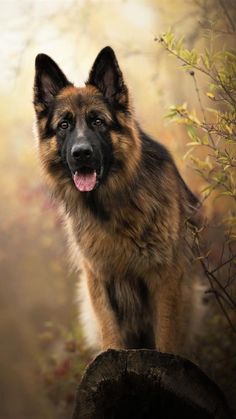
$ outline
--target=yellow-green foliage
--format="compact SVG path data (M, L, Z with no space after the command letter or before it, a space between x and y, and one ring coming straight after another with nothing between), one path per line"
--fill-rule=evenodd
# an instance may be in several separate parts
M232 218L228 218L228 222L232 223L235 217L236 185L236 76L236 56L235 51L226 49L218 51L210 50L206 47L203 52L198 53L195 49L189 50L184 47L183 39L176 39L170 29L160 39L163 46L168 52L177 57L182 64L180 68L188 72L193 79L201 111L200 115L196 115L196 111L188 109L187 103L176 106L171 106L167 117L173 121L185 125L190 140L187 145L189 148L185 156L189 158L198 172L203 178L206 184L202 192L204 197L214 190L218 196L226 195L232 198L231 208ZM204 158L199 158L195 156L195 151L196 147L204 147L208 150L204 153ZM199 72L207 76L207 83L199 88L198 78ZM202 101L202 95L205 95L209 101L209 105L205 107ZM231 239L236 239L235 233L231 227Z
M215 42L214 26L208 33L203 50L199 52L194 49L190 50L185 47L183 38L177 39L170 29L160 37L160 42L164 49L172 55L181 63L180 69L186 71L188 77L192 78L198 103L198 110L190 110L187 104L188 96L185 104L172 105L167 116L171 121L183 125L189 138L188 147L185 158L199 174L203 181L204 186L201 192L201 200L207 207L209 200L217 217L212 216L212 220L208 221L204 220L203 227L193 229L199 259L209 282L209 292L214 294L221 309L232 329L236 332L235 322L236 302L235 282L236 252L236 52L229 47L222 47L224 41ZM216 247L215 240L219 240ZM217 33L217 37L222 36Z

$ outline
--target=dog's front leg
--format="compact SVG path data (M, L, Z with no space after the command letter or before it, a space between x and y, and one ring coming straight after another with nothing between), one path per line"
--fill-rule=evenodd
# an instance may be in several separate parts
M156 342L157 346L160 351L182 355L185 353L185 343L187 334L189 334L188 325L191 315L191 289L184 286L183 277L174 274L174 268L173 273L164 279L160 285L158 290L156 308L157 319Z
M92 304L99 326L101 337L101 349L106 350L110 348L119 349L123 347L121 335L119 327L116 320L114 312L112 310L107 293L105 282L104 278L99 277L99 275L94 273L86 263L85 265L86 277L90 296Z

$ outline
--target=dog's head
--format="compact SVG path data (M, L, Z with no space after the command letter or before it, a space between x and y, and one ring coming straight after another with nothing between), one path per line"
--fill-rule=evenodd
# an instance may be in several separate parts
M55 62L45 54L39 54L36 58L36 71L34 89L34 104L36 113L39 136L39 144L42 161L47 173L54 181L64 185L70 183L81 192L90 192L96 189L100 184L104 184L109 174L109 178L116 175L124 166L126 160L132 161L132 154L134 150L133 142L135 142L127 88L114 53L110 47L106 47L98 55L91 70L85 87L76 88L68 80ZM133 166L129 162L129 167Z

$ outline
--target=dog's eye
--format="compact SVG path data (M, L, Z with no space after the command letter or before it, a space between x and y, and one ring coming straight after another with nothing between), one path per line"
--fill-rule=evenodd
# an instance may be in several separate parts
M66 130L69 126L69 122L65 120L64 120L60 122L59 127L64 130Z
M98 118L94 119L92 122L92 126L100 126L104 124L104 121L102 119Z

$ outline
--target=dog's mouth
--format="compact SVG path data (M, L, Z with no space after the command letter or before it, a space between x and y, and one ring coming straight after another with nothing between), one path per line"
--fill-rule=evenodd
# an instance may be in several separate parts
M102 166L99 170L88 167L85 166L80 168L76 171L73 174L73 178L76 188L81 192L89 192L95 189L96 189L100 182L102 175L103 170Z

